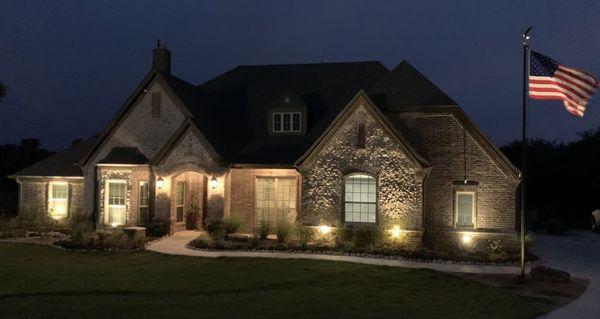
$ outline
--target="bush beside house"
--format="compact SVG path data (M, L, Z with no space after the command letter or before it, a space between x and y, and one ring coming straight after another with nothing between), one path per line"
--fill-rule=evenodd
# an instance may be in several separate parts
M266 251L303 252L361 255L377 257L385 256L429 260L444 260L464 262L488 262L507 263L518 262L519 254L507 252L502 241L498 239L491 240L489 245L480 247L459 245L453 248L449 245L442 250L434 250L410 245L405 235L375 227L365 227L349 226L323 229L319 227L298 226L281 220L274 228L267 223L261 223L256 228L253 234L239 234L234 232L235 227L226 230L225 225L229 222L226 218L224 222L213 223L208 225L208 235L202 235L189 243L189 247L204 250ZM530 255L527 259L534 260L536 256Z

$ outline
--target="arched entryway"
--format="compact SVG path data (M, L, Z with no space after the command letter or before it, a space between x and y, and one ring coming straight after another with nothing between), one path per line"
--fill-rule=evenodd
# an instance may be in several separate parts
M203 174L196 171L189 170L187 171L181 171L174 174L171 180L171 191L170 189L171 199L170 216L172 232L193 228L204 229L206 219L207 177ZM194 224L193 219L187 216L193 214L196 216Z

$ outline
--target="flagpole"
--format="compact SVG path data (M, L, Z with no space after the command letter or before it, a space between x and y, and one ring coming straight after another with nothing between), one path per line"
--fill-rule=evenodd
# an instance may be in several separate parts
M519 281L524 284L525 280L525 257L526 253L525 248L525 237L526 231L525 226L526 208L525 204L526 186L527 149L528 144L527 131L527 108L528 102L529 80L530 61L529 34L533 27L529 27L522 35L523 53L523 98L522 102L523 106L522 115L522 130L521 153L521 166L520 211L520 272Z

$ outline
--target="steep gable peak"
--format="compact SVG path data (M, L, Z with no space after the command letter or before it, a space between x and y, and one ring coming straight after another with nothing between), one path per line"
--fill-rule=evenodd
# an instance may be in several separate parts
M401 111L404 107L419 106L443 106L456 105L457 103L407 61L403 60L390 72L367 91L378 106L387 111Z

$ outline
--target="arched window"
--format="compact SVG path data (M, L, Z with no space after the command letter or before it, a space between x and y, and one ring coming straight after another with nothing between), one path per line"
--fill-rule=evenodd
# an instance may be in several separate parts
M344 221L349 222L376 223L377 202L377 186L376 179L372 176L362 173L348 175L344 179L345 188L344 209Z

